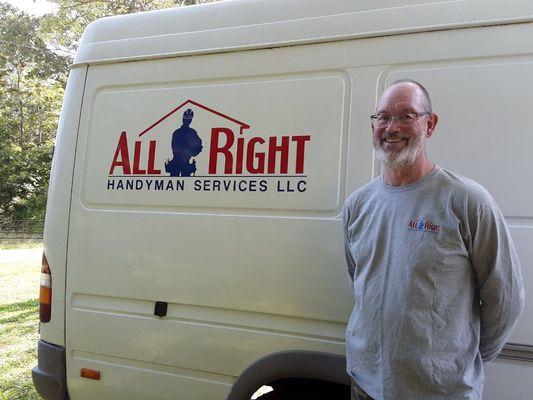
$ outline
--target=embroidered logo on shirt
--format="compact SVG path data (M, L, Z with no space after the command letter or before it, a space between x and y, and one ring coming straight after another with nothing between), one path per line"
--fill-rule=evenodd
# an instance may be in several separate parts
M411 220L408 225L408 228L412 230L422 231L434 233L438 233L440 230L440 225L433 224L429 219L425 218L422 217L417 220Z

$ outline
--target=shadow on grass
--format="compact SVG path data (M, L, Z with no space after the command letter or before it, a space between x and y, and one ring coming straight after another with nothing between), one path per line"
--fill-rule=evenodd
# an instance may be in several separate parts
M0 400L27 400L40 399L33 386L31 375L31 368L37 364L36 355L38 323L38 299L31 299L25 301L0 305L0 347L3 352L0 362Z
M32 299L26 301L4 305L0 306L0 324L14 323L23 321L24 320L38 312L39 301L36 299ZM8 313L15 313L17 314L4 318L3 314Z
M0 306L0 326L2 326L2 336L5 337L14 334L18 336L25 335L35 332L38 326L38 300L33 299L26 301ZM7 317L6 314L13 314Z

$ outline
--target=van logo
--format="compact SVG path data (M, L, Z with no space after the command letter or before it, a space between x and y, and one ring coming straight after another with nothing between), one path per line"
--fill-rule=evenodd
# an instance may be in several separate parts
M202 141L195 130L190 126L195 113L190 109L187 109L183 114L183 123L180 128L174 131L172 135L171 146L173 157L172 159L165 162L165 171L174 177L179 176L190 176L196 172L196 162L194 159L190 161L192 157L197 156L202 150Z
M408 225L408 228L412 230L422 231L434 233L438 233L440 230L440 225L433 224L429 219L425 218L422 217L417 220L411 220Z
M312 135L306 133L290 134L251 135L249 124L193 100L188 99L170 111L139 133L133 144L126 131L121 131L110 165L108 177L108 190L151 190L155 188L163 189L184 190L186 185L191 185L187 179L178 179L172 183L164 182L164 178L199 178L191 182L195 190L256 191L267 191L271 185L272 190L287 192L303 192L307 190L307 184L305 172L305 154ZM169 118L180 111L181 119L172 128L168 130ZM159 140L145 139L149 134L156 130ZM270 184L271 178L288 178ZM220 178L239 178L238 181L221 180ZM164 158L161 154L168 154ZM214 180L208 178L219 178Z

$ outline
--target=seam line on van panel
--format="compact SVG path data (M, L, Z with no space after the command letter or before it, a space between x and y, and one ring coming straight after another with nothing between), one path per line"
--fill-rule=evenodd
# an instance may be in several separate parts
M317 21L329 18L348 16L355 14L364 14L380 12L386 12L392 10L411 8L416 8L447 4L448 3L464 3L470 0L436 0L432 2L419 4L418 3L399 6L395 6L365 9L361 10L341 12L330 14L322 14L303 17L294 17L289 19L268 21L264 22L249 23L244 25L216 27L209 29L200 29L182 32L168 33L160 35L140 36L128 38L124 38L105 40L98 40L81 43L81 45L86 45L132 39L157 37L178 34L211 33L216 33L219 31L229 30L237 28L246 28L262 26L268 26L280 24L293 24L302 21L310 21L315 20Z
M173 205L164 206L140 208L138 205L121 205L122 209L116 208L107 208L85 207L83 204L85 211L93 211L103 213L146 213L159 214L164 215L168 214L179 215L185 217L197 216L206 217L235 218L282 219L314 220L325 221L341 222L342 217L341 210L334 214L328 211L317 212L313 215L307 214L300 214L290 213L294 210L282 210L284 213L279 212L275 213L276 209L238 208L219 208L207 207L201 208L197 206L184 206L177 209ZM251 211L264 211L264 214L252 214Z
M447 1L439 1L423 4L415 4L384 8L363 10L355 12L350 12L334 14L312 16L304 18L296 18L284 20L242 25L221 27L209 29L178 32L173 32L144 36L124 37L120 38L80 43L80 47L83 46L100 45L109 43L120 44L126 41L151 40L156 40L162 38L173 38L181 36L221 34L228 31L234 35L236 30L249 30L255 28L266 28L275 29L285 25L292 25L304 23L313 23L318 25L333 22L329 19L347 17L356 14L362 15L367 14L383 13L398 9L426 7L432 5L441 5L445 3L464 3L469 0L451 0ZM504 24L521 19L530 21L532 17L522 15L518 16L507 17L503 22L501 19L490 19L482 20L475 24L475 17L468 20L459 21L446 25L443 23L426 26L406 27L387 30L370 31L354 33L340 33L322 37L326 40L330 38L355 37L389 32L403 32L407 31L418 32L428 29L437 28L444 26L477 26L477 24L490 24L488 25ZM300 39L294 39L287 41L279 41L270 43L296 43L309 40L320 40L320 36ZM241 46L255 46L253 44Z
M511 216L504 216L506 220L509 227L512 228L532 228L533 226L533 216L529 217Z
M423 27L418 30L409 30L408 28L396 31L369 32L356 35L343 35L320 38L316 38L302 39L291 42L278 42L213 49L206 49L191 51L186 51L144 55L139 55L91 61L85 61L71 64L69 68L84 66L90 66L160 59L195 56L228 53L232 53L246 51L274 49L287 47L300 46L346 41L407 35L423 33L440 32L452 30L459 30L497 27L533 23L532 17L518 17L504 22L493 20L481 21L476 24L465 25L465 23L458 23L454 25L438 25L431 27Z
M229 312L250 315L255 315L261 317L268 317L280 319L285 319L323 323L341 325L346 325L347 321L343 319L336 320L334 319L324 320L324 319L296 316L288 314L278 314L249 310L244 310L232 308L211 306L207 305L200 305L183 303L167 302L170 305L184 309L185 308L201 309L214 311L220 314L222 312ZM155 301L147 299L136 299L113 296L104 296L78 292L72 293L73 300L71 304L73 308L109 311L122 311L117 309L101 306L93 306L89 305L85 306L75 304L79 302L79 298L106 298L111 300L109 301L118 301L122 302L126 301L138 303L152 304ZM152 313L146 313L144 314L151 317Z
M67 226L66 246L65 263L64 285L63 302L63 306L64 323L63 328L65 349L67 346L67 301L66 297L68 292L67 289L67 282L69 259L68 260L69 253L70 233L72 209L74 178L76 169L77 153L79 134L81 123L83 105L88 75L89 66L87 65L85 69L85 74L81 96L81 99L79 107L79 112L75 138L74 156L72 173L68 213Z
M251 207L247 208L229 207L222 207L216 208L213 206L207 207L203 207L195 205L185 206L166 205L152 206L147 206L136 204L124 204L119 207L117 205L105 204L90 206L94 203L82 203L82 206L85 211L89 211L113 213L154 213L163 215L168 214L188 216L225 217L239 217L269 219L288 219L309 220L332 221L341 221L342 211L342 204L331 210L318 210L302 209L298 210L294 208L279 209L273 208L261 208Z
M344 344L345 342L344 338L340 339L336 337L302 333L301 332L278 330L280 329L259 328L256 326L251 326L235 324L214 322L214 321L197 320L186 318L178 318L165 316L164 320L175 323L181 323L189 325L196 325L214 328L231 329L240 331L257 333L262 334L272 334L282 336L287 336L326 342L337 344ZM125 318L129 317L148 320L160 320L158 318L136 313L105 311L87 308L73 307L71 311L78 311L97 314L103 314L111 316L121 317Z
M515 360L529 362L533 362L533 346L529 345L524 345L512 343L507 343L504 347L502 351L499 355L498 358Z
M346 325L347 321L344 319L329 319L327 320L318 318L304 317L298 315L284 314L277 314L251 310L205 305L171 302L167 301L168 304L182 309L187 308L192 308L196 310L201 309L214 311L220 314L222 312L229 312L264 317L264 316L273 318L315 322L333 324ZM111 296L97 295L79 292L72 293L73 301L71 305L76 308L84 309L83 308L108 311L122 311L104 306L90 305L84 306L79 304L79 299L84 297L87 298L101 298L110 299L110 301L117 301L122 302L126 301L138 303L150 304L150 309L155 300L147 299L140 299ZM150 313L145 314L149 316L153 316L151 310Z
M217 381L217 382L226 384L232 384L235 377L234 376L207 371L183 367L145 361L129 358L112 356L96 353L77 350L73 350L71 353L71 357L80 360L97 363L111 365L116 365L115 360L121 360L141 364L137 366L120 364L120 367L140 370L161 372L169 375L180 376L190 379L206 382L206 381L211 382L215 381L215 378L212 379L199 377L190 375L186 375L177 371L175 372L170 370L174 370L190 371L198 374L207 375L212 375L216 377L224 378L227 382ZM149 368L149 366L159 367L159 371L155 368ZM100 359L89 358L91 355ZM160 371L163 369L168 371ZM142 367L143 364L147 366Z

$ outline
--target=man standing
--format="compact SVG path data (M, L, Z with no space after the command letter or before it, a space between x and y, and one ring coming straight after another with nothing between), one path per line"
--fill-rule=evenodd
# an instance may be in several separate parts
M483 386L483 364L495 358L502 349L523 309L524 294L519 262L501 211L486 190L474 181L435 165L426 156L425 143L434 133L439 117L432 112L430 99L425 87L414 81L401 79L387 88L378 102L376 114L371 116L375 155L384 165L384 174L353 193L346 201L343 212L348 273L355 297L355 304L346 333L348 372L353 380L352 398L359 399L413 400L418 399L481 399Z

